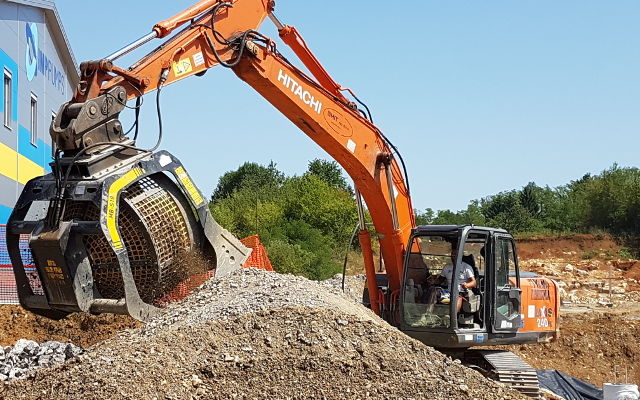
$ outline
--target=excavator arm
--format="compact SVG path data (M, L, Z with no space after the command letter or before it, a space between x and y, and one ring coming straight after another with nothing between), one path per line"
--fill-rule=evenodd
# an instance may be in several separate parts
M271 46L263 46L247 40L245 46L250 50L233 69L237 75L251 86L340 164L353 180L358 193L366 202L377 233L380 238L381 250L391 290L399 289L401 279L404 251L411 229L415 224L409 191L401 168L395 158L393 149L379 130L356 110L292 65ZM368 283L376 285L375 275L371 254L366 263ZM361 244L364 251L370 251L368 232L361 223ZM368 293L377 293L377 286L372 286ZM371 295L372 305L377 301Z
M274 0L230 0L226 2L218 0L203 0L173 17L155 24L150 33L108 56L103 59L80 63L81 81L74 94L72 103L78 104L105 93L115 86L125 87L128 99L132 99L190 76L202 74L208 69L231 58L236 49L227 45L214 54L213 49L215 45L220 46L219 39L224 38L234 38L258 28L274 7ZM187 23L184 28L126 70L113 65L114 61L155 38L165 38Z
M275 18L273 0L203 0L172 18L154 25L152 32L104 59L81 64L81 81L71 101L63 106L51 128L52 137L65 156L55 161L55 179L45 177L28 182L9 222L8 241L22 305L30 309L45 310L47 316L76 311L127 313L143 321L158 312L153 305L186 276L183 250L213 248L216 274L228 272L247 257L246 250L213 220L205 201L178 160L166 151L141 150L123 132L117 117L127 101L193 75L201 75L214 66L227 67L259 93L342 166L354 181L360 220L360 242L364 258L371 309L391 323L403 328L391 306L423 307L420 323L431 320L453 323L435 327L412 325L403 332L436 347L466 348L478 344L522 343L549 338L555 327L517 327L524 310L549 310L555 315L550 297L521 299L516 257L502 273L516 269L510 285L497 287L495 242L513 241L506 231L477 227L416 227L407 178L398 150L359 108L356 96L335 81L309 49L299 32ZM484 286L462 314L455 313L455 303L437 304L439 315L406 294L418 286L407 285L401 295L406 246L411 238L414 243L409 256L422 254L414 237L445 237L462 250L471 230L483 241ZM538 396L536 372L510 353L483 350L473 356L480 367L534 397ZM291 47L313 78L281 56L274 41L255 31L267 16L275 23L282 41ZM374 224L388 280L388 291L379 292L369 232L365 222L365 201ZM127 70L114 66L113 61L151 39L167 37L181 26L185 27ZM19 234L29 234L29 243L45 296L30 286L18 246ZM25 221L30 214L42 214L43 209L32 211L32 205L43 200L50 204L44 221ZM523 278L523 287L556 287L553 282L538 278ZM497 307L498 296L509 302ZM430 271L424 266L419 272L426 276ZM356 103L344 95L350 92ZM500 309L510 309L509 317Z
M211 41L207 41L211 46L207 55L211 54L219 64L230 67L241 78L272 104L339 163L352 178L358 193L358 202L365 201L380 239L381 250L391 291L400 289L405 244L415 223L408 187L391 145L378 128L361 114L354 104L342 94L343 89L329 74L309 49L301 35L294 27L283 25L270 9L267 14L277 27L280 36L292 49L314 76L314 80L292 64L278 52L274 42L256 32L247 31L218 41L218 47ZM364 223L363 211L361 206L360 244L364 252L370 293L378 294L369 235ZM240 21L240 13L236 14L236 5L220 3L217 12L228 14L228 21ZM370 299L374 311L379 312L378 299L374 294ZM186 54L177 63L191 64L190 57ZM219 18L213 16L215 36ZM199 34L207 39L209 34L206 29Z
M72 99L62 107L51 127L51 135L59 150L53 165L53 174L32 181L26 186L10 219L12 261L21 292L21 304L33 310L112 312L126 313L145 320L156 312L152 304L181 277L174 272L183 251L212 249L218 272L227 271L248 256L246 250L213 220L201 195L178 160L169 153L138 148L122 129L119 116L128 101L193 75L201 75L214 66L228 67L271 103L340 164L354 181L360 218L360 241L364 257L372 309L380 314L379 303L386 300L379 295L370 237L365 222L364 201L368 207L379 240L390 292L396 294L400 291L405 245L415 224L409 189L399 153L377 127L343 94L350 91L337 84L309 49L297 29L281 24L273 13L273 0L203 0L172 18L156 24L150 33L103 59L81 63L81 79ZM279 53L275 42L256 31L267 16L274 22L283 41L289 45L314 77L308 76ZM24 261L17 250L18 234L28 234L36 266L45 290L42 294L28 284ZM115 66L113 61L153 39L169 37L166 41L127 69ZM31 214L46 215L42 220L26 221ZM48 204L48 210L32 211L36 204ZM160 226L170 222L175 225L165 233ZM163 248L168 243L182 243L179 247ZM182 232L180 239L168 237Z

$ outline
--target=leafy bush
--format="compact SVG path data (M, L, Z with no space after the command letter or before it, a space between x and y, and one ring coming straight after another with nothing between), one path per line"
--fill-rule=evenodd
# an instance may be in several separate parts
M225 173L214 193L210 208L216 220L239 237L259 234L266 246L274 268L280 272L300 275L319 280L328 278L341 270L341 256L345 245L357 220L357 210L351 189L346 183L337 164L314 159L309 166L310 170L301 176L287 177L271 163L268 167L246 162L238 170Z

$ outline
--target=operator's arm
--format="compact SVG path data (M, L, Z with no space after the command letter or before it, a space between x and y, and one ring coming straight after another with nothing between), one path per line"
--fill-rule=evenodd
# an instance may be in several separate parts
M464 268L465 268L464 273L466 280L461 286L466 289L468 289L473 288L477 286L477 281L475 278L473 270L469 265L463 264Z

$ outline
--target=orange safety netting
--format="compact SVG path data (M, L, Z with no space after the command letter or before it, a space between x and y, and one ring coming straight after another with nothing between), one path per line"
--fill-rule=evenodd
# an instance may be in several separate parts
M253 250L249 258L245 262L242 267L244 268L248 268L252 267L262 269L269 271L273 271L273 268L269 259L265 248L262 244L260 240L259 235L254 235L240 240L244 245L253 249Z

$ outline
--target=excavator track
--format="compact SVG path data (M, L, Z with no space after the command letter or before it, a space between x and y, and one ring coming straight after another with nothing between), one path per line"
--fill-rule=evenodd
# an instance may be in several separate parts
M465 352L464 361L479 369L487 376L492 379L508 385L514 389L527 396L534 399L542 399L536 369L511 352L499 350L470 350Z

